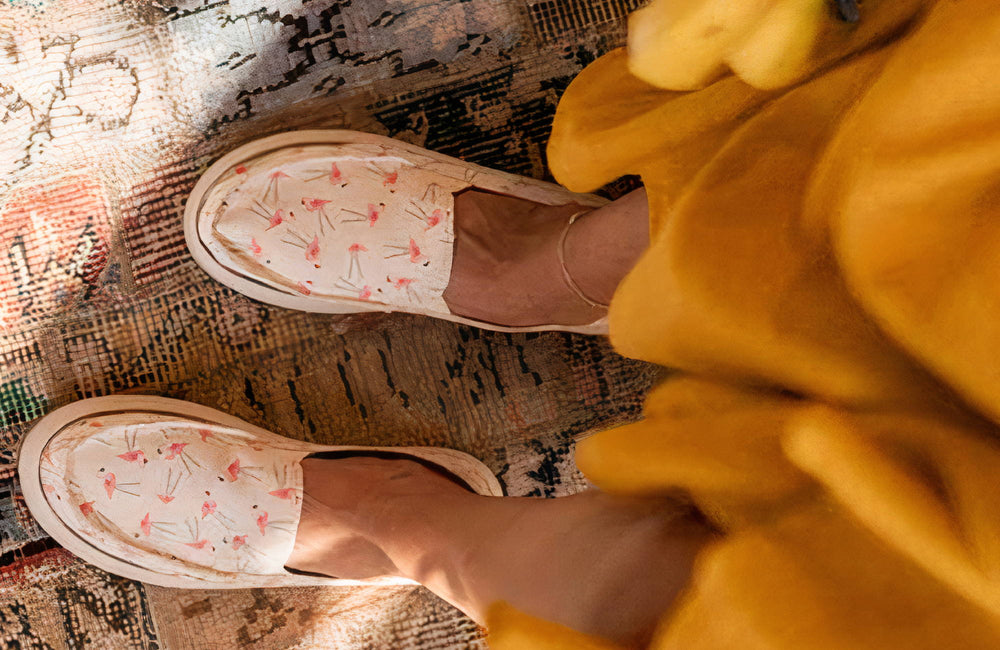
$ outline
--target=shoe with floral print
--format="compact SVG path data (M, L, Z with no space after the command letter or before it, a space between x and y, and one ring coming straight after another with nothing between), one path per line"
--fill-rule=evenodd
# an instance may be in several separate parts
M386 448L321 446L280 436L213 409L183 401L147 396L115 396L83 400L59 409L41 419L23 439L19 459L19 477L27 506L46 532L81 559L117 575L162 586L194 588L237 588L296 585L413 584L404 578L388 577L357 581L291 573L283 567L293 549L301 508L303 482L301 460L313 454L391 454L424 463L484 495L503 495L495 476L478 460L455 450L425 447Z
M532 327L506 327L453 315L443 297L450 278L454 248L454 194L473 188L548 205L577 204L591 210L608 202L597 196L572 193L558 186L485 168L385 137L352 131L291 131L252 142L232 151L207 169L186 203L184 218L187 244L198 264L218 281L250 297L277 306L319 313L346 313L372 311L416 313L500 331L558 330L594 334L607 333L606 317L584 326L545 325Z

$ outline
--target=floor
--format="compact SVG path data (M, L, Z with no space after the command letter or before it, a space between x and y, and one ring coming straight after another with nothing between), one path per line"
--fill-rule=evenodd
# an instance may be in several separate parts
M545 178L544 145L559 95L582 66L622 42L625 16L640 0L203 0L182 2L129 0L0 0L0 429L0 648L484 648L483 630L422 588L277 589L221 592L172 590L122 580L78 561L47 538L18 499L16 443L39 415L81 398L117 393L161 394L213 406L288 436L319 442L347 444L433 444L462 449L484 460L514 495L559 496L587 487L572 463L574 439L634 419L658 370L614 354L604 339L554 333L510 336L407 315L324 316L285 311L251 301L213 282L195 265L185 247L179 214L186 196L204 167L236 145L283 129L349 128L387 135L510 172ZM627 180L607 190L612 197L631 187Z

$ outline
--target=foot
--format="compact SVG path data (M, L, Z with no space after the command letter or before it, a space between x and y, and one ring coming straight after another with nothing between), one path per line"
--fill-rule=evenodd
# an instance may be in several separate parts
M541 205L526 200L472 190L459 193L455 200L456 240L451 275L444 299L453 313L477 320L508 326L526 326L551 324L574 325L590 324L606 315L606 309L589 303L572 290L565 281L559 255L560 241L571 216L586 212L569 230L563 248L568 272L585 296L593 303L607 304L619 282L634 264L648 243L648 210L642 190L596 210L573 204L558 206Z
M647 643L659 619L687 582L694 556L712 534L673 502L654 498L626 499L593 491L557 499L499 498L476 495L415 462L358 457L333 460L307 459L303 462L305 498L294 550L287 566L293 569L346 578L394 575L412 578L482 623L488 606L502 600L530 614L632 646Z
M419 564L422 558L434 553L433 536L428 534L429 513L444 513L455 500L475 496L450 480L413 461L358 456L333 460L308 458L303 461L303 493L302 510L293 552L285 565L290 569L349 579L364 579L382 576L402 576L417 580L420 576ZM418 540L419 545L401 549L391 541L405 539L408 545Z
M645 198L627 206L620 200L590 211L578 204L551 206L511 197L524 194L522 183L428 152L419 155L391 139L357 133L336 144L316 142L318 148L306 155L293 134L282 134L278 148L225 170L213 166L212 179L189 198L186 216L194 257L210 274L249 297L285 307L324 312L383 310L440 315L459 314L484 325L578 328L601 320L611 293L645 247L649 219ZM535 187L530 194L556 201L575 201L574 194L543 186ZM483 173L480 183L495 190L470 189L464 175ZM567 229L569 217L581 212L585 215ZM263 141L256 141L245 153L257 152Z

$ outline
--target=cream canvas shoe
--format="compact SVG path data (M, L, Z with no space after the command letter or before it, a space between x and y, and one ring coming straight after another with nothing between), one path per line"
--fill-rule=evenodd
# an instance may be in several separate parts
M83 400L59 409L42 418L22 440L19 458L19 476L26 504L43 529L59 543L84 560L114 574L157 585L186 588L239 588L302 585L416 584L405 578L389 576L360 581L291 573L283 568L293 549L301 511L303 479L300 461L314 453L389 454L420 462L484 495L503 496L498 480L481 462L460 451L427 447L388 448L316 445L280 436L213 409L180 400L145 396L111 396Z
M557 330L591 334L607 333L607 318L582 326L552 324L527 327L506 327L458 316L450 312L443 296L450 277L455 238L454 217L455 193L474 188L547 205L577 204L591 209L608 203L600 196L575 194L558 186L485 168L385 137L352 131L290 131L243 145L210 166L195 186L184 210L186 241L197 263L216 280L254 299L277 306L312 312L335 313L400 311L431 316L493 330L511 332Z

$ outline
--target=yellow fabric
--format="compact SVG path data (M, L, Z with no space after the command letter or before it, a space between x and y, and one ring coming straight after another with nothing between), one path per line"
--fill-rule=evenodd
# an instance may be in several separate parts
M575 650L615 650L617 646L606 641L581 633L559 624L536 618L520 611L506 603L501 602L492 605L487 613L487 617L490 622L490 647L495 648L526 650L562 650L569 647Z
M657 0L632 17L630 51L615 51L592 64L572 83L560 105L548 154L557 179L575 191L589 191L624 174L641 174L650 200L651 246L620 287L610 310L612 342L622 353L681 370L648 396L644 421L596 435L578 445L579 466L600 488L617 493L650 494L685 488L725 535L699 557L690 588L664 616L654 648L1000 648L1000 112L1000 9L994 0L867 0L858 27L837 21L830 2L807 0ZM557 642L550 627L511 616L490 623L496 634L516 626L522 648L529 648L532 631L546 629L546 648L581 648L571 635Z

